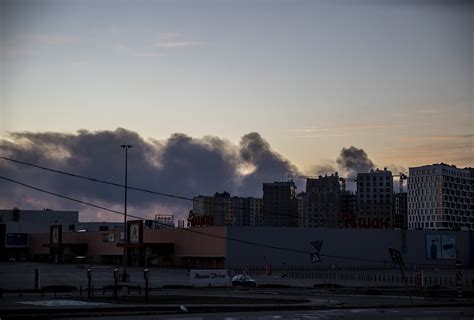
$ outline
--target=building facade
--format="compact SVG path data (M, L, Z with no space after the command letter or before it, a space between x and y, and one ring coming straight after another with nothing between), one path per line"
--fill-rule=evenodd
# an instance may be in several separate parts
M153 223L153 228L157 229L164 228L175 228L174 215L170 215L156 214Z
M4 224L6 233L30 233L45 232L49 230L50 225L55 224L61 224L66 229L73 228L79 221L79 211L58 211L50 209L36 210L24 210L16 208L9 210L0 210L0 224Z
M356 196L357 202L357 221L358 227L367 228L389 228L393 227L393 211L394 207L393 186L393 177L391 172L384 168L384 170L372 170L368 173L358 173L357 178L357 192Z
M263 199L261 198L247 198L249 202L249 209L250 207L249 216L249 226L256 227L257 227L263 226L264 223L263 218Z
M263 183L263 205L264 225L266 226L281 227L298 227L298 204L296 196L296 184L291 180L286 182Z
M472 174L472 169L462 169L442 163L410 168L408 182L408 229L449 229L454 230L463 229L474 230L473 194L474 192Z
M316 179L308 178L306 181L306 211L307 227L334 228L338 228L342 220L342 203L341 190L338 173L327 176L320 176Z
M262 210L263 204L261 198L243 197L233 197L227 192L217 193L213 196L199 196L193 198L193 215L198 216L212 216L213 225L220 226L262 226L263 224Z
M406 192L402 192L394 194L394 205L393 224L393 228L406 229L407 229L408 211L408 197Z
M356 195L354 192L347 190L342 190L341 193L342 204L341 205L341 221L339 225L340 228L347 228L351 227L351 224L354 220L357 209Z
M193 198L193 214L197 216L212 216L214 225L224 226L225 225L231 225L235 223L235 216L233 202L232 198L228 192L219 193L215 192L214 196L202 196L202 195Z
M298 220L298 228L303 228L307 227L306 214L305 210L306 206L306 193L305 192L301 192L296 195L297 200L297 204Z

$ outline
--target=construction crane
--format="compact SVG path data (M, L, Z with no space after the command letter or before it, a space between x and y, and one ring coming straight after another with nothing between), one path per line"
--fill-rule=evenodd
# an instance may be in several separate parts
M407 175L405 173L401 172L398 174L392 176L395 177L399 177L399 182L400 188L399 192L402 193L403 191L403 181L406 180L407 180Z
M293 179L316 179L320 177L314 176L298 175L287 175L288 178Z
M353 177L349 177L343 178L345 177L340 177L339 179L341 182L341 190L344 191L346 190L346 181L350 181L355 182L357 181L357 179Z
M306 179L304 180L311 179L317 179L323 176L315 176L297 175L288 175L287 177L291 179ZM339 177L339 181L341 182L341 190L344 191L346 190L346 181L357 181L356 178L350 177L343 178L345 177L343 177ZM337 178L338 174L336 171L334 176L336 176Z

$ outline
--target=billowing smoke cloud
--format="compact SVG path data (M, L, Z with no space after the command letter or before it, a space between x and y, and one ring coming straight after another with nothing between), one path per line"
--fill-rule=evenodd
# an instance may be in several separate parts
M351 147L342 149L339 156L336 161L339 168L348 176L353 177L357 175L357 173L368 172L375 167L374 163L368 157L367 153L362 149L352 146Z
M329 163L324 163L326 164L322 164L313 166L310 172L311 174L309 175L313 176L326 175L332 174L337 171L336 167L333 164Z
M269 143L257 133L250 133L242 137L239 147L221 138L209 136L200 139L196 139L183 134L174 134L165 141L145 140L134 132L120 128L113 131L101 131L93 132L82 130L74 134L48 132L38 133L26 132L12 133L7 140L0 140L0 155L57 169L120 183L124 182L124 165L125 151L118 146L131 143L134 147L128 151L128 181L129 185L187 197L212 194L217 191L225 191L244 196L261 196L263 182L286 179L287 175L298 173L295 166L271 149ZM59 175L29 167L0 160L0 175L68 196L103 205L118 210L123 211L123 188L116 187ZM89 208L34 191L5 181L0 181L0 204L1 208L17 207L28 209L44 208L81 210L81 219L110 220L110 216L95 209ZM129 213L151 218L158 213L172 213L182 217L193 206L191 202L161 197L136 191L129 190Z
M273 182L287 179L287 177L298 173L297 168L280 155L271 150L270 144L259 135L261 134L254 132L243 136L240 142L240 155L243 161L253 167L253 172L250 174L243 177L242 183L239 189L239 194L244 196L248 195L257 194L262 192L262 181L267 182Z

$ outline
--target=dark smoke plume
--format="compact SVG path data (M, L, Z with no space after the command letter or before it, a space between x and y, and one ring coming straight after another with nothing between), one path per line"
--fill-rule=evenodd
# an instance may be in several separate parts
M244 162L251 165L255 170L250 174L245 176L238 193L244 196L255 194L258 194L262 192L262 181L271 182L283 180L287 180L287 176L298 174L298 169L286 159L272 150L268 142L261 137L259 133L254 132L245 135L241 138L240 145L240 156Z
M368 172L375 167L374 163L368 157L367 153L362 149L352 146L351 147L342 149L339 156L336 161L339 168L348 176L354 177L359 173Z
M327 175L333 174L333 173L337 171L337 170L334 165L330 163L326 163L326 164L315 165L310 171L312 176Z
M135 147L128 150L128 185L189 197L200 195L211 195L218 191L227 191L237 195L254 196L262 196L262 183L285 179L287 175L298 172L296 167L271 149L269 144L257 133L251 133L243 136L239 146L217 137L209 136L200 139L196 139L183 134L174 134L165 141L145 140L134 132L120 128L113 131L99 131L93 132L82 130L74 134L47 132L40 133L26 132L12 133L8 139L0 140L1 155L31 163L123 184L124 180L124 150L118 146L129 143ZM0 160L0 175L21 181L48 190L102 205L123 211L123 189L64 176ZM92 209L18 186L5 181L0 181L0 208L19 207L25 209L36 209L47 208L81 211L81 220L92 219L110 220L110 214L100 213L98 209ZM166 214L170 213L183 217L192 206L191 202L161 197L129 190L129 213L150 218L159 213ZM85 218L83 212L87 213Z

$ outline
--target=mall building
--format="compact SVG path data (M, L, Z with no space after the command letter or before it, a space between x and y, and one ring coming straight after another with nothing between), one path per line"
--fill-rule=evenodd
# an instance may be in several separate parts
M275 269L286 267L307 267L316 265L311 261L311 254L315 250L311 243L315 241L322 241L320 266L336 266L349 269L364 266L383 268L393 266L389 251L389 247L400 250L406 265L410 268L409 264L454 267L455 261L459 260L465 268L474 268L474 231L404 230L307 228L256 227L232 227L222 226L158 229L147 228L143 220L133 220L127 222L127 243L126 247L128 264L134 266L152 266L196 268L260 268L270 265ZM124 244L120 237L120 228L105 230L71 230L59 224L51 224L48 232L28 233L26 243L17 243L17 247L4 247L2 253L9 252L3 260L16 260L47 261L53 263L72 263L121 264L124 251Z

